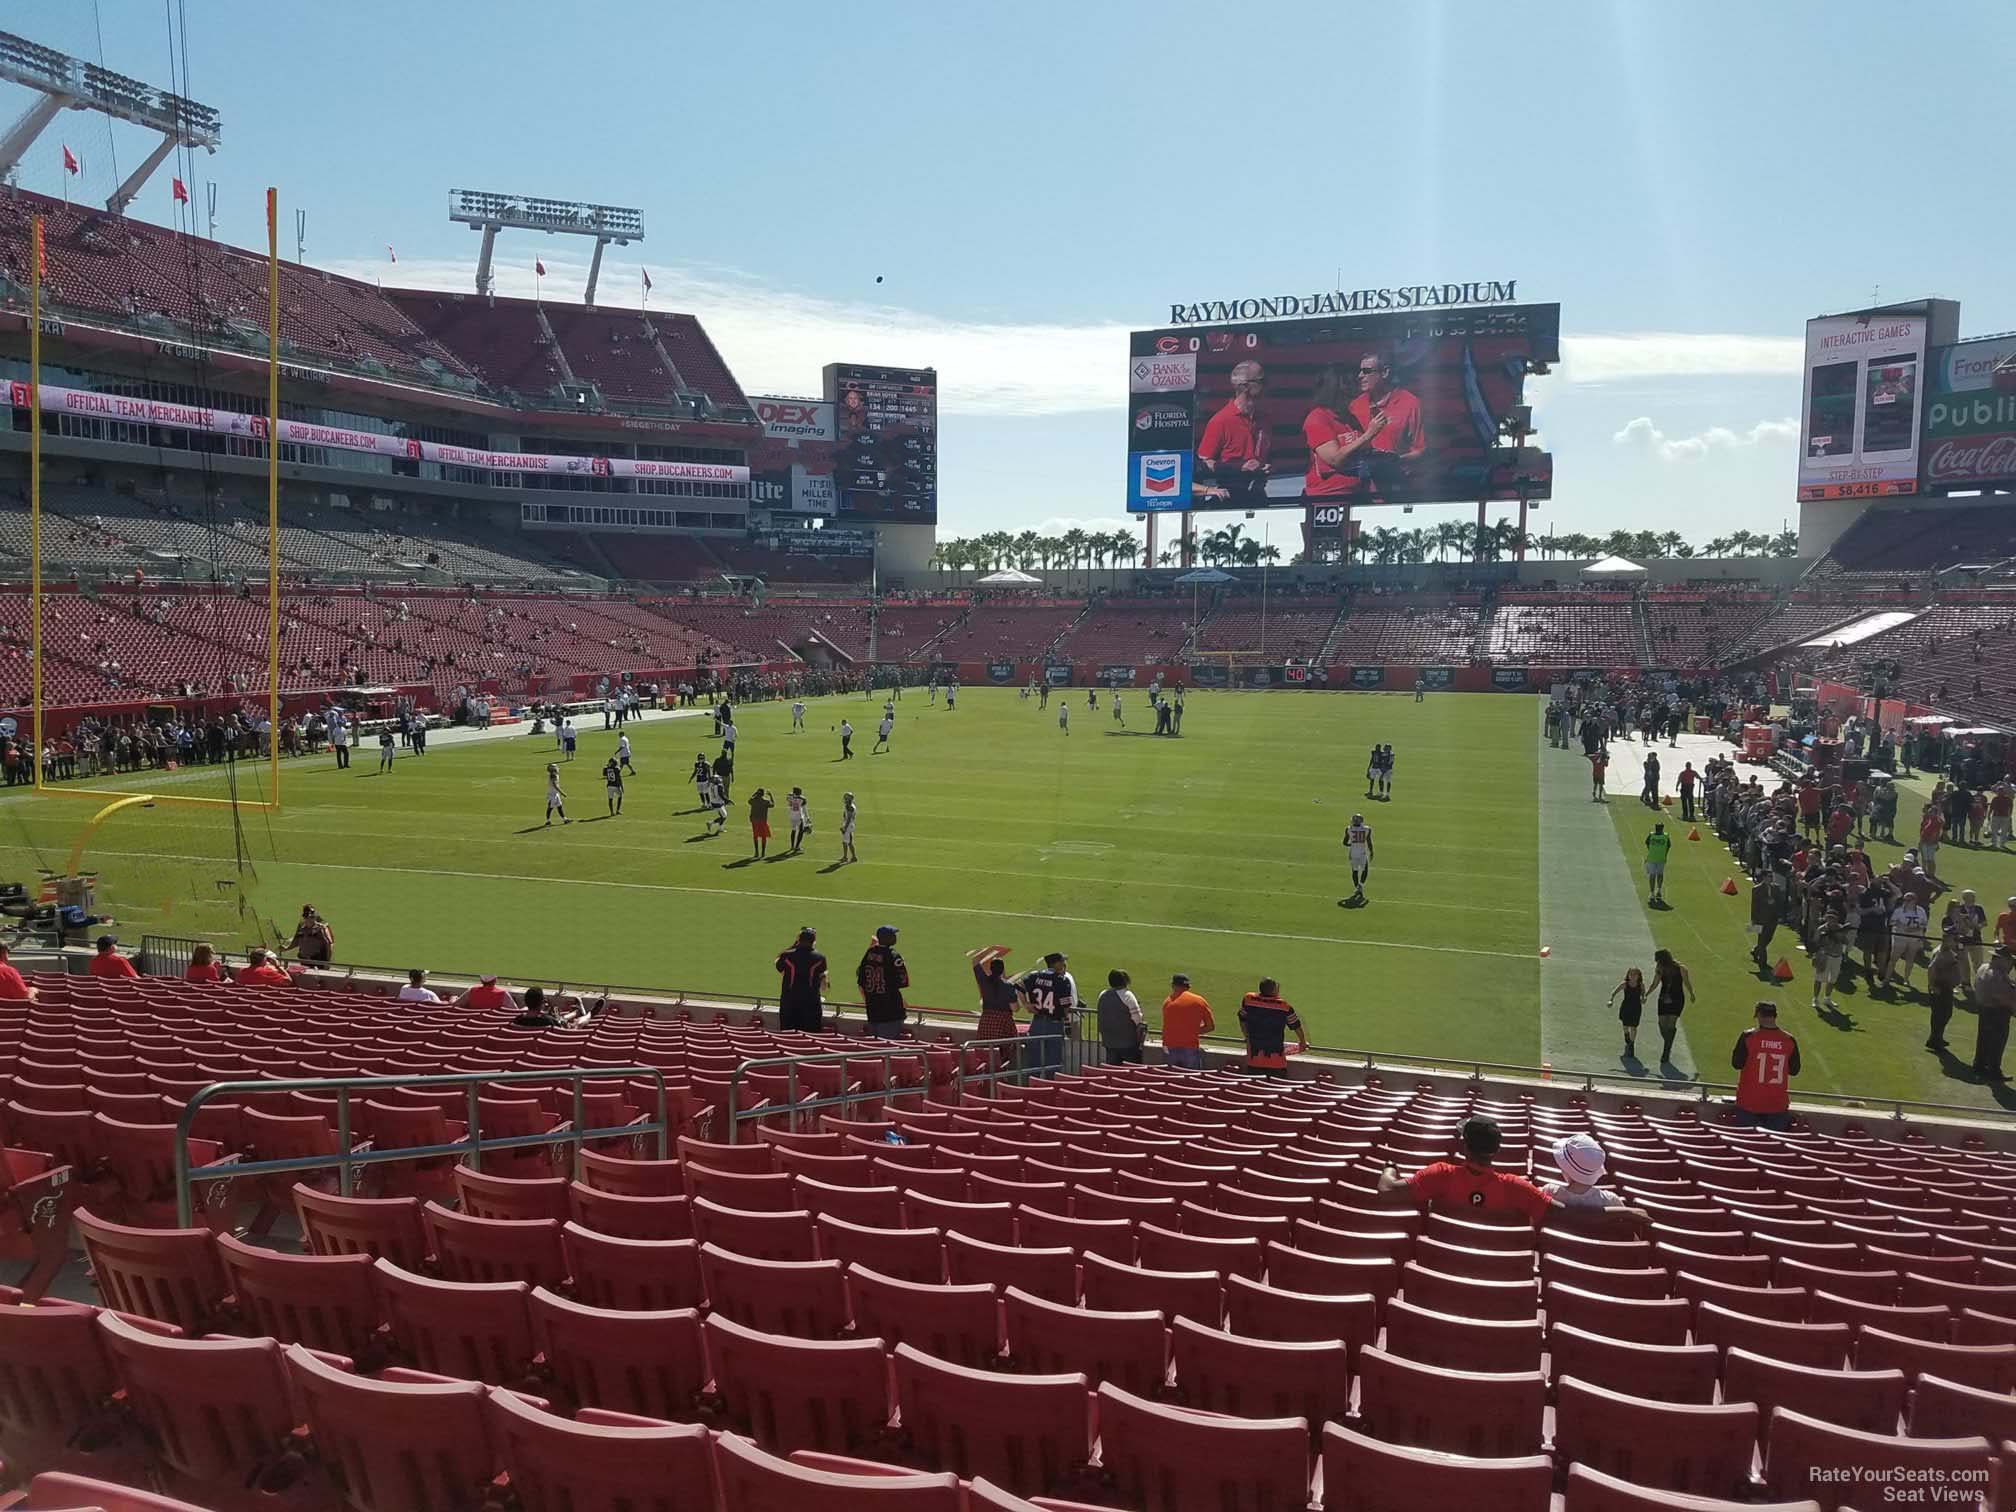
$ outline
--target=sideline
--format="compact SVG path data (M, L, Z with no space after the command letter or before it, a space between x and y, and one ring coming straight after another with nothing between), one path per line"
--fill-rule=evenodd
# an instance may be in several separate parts
M1541 1054L1557 1072L1632 1070L1621 1057L1622 1033L1608 996L1627 966L1636 963L1649 977L1655 945L1641 900L1642 880L1626 862L1607 809L1589 800L1589 766L1578 749L1554 750L1545 739L1545 702L1537 700L1534 715L1538 756L1536 817L1538 826L1540 943L1552 949L1541 965ZM1677 1081L1659 1076L1660 1041L1653 1002L1648 1001L1636 1038L1647 1083ZM1683 1015L1673 1054L1673 1065L1690 1081L1696 1075ZM1634 802L1640 785L1634 768L1625 796L1610 787L1620 769L1616 745L1606 784L1614 801Z

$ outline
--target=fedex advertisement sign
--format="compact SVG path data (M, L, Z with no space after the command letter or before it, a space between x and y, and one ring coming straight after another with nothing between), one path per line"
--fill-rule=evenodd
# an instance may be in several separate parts
M1129 473L1128 508L1130 512L1152 512L1189 509L1191 500L1194 455L1188 451L1131 452L1128 459Z
M774 440L831 442L836 439L833 405L821 401L775 397L753 397L751 401L764 428L765 438Z

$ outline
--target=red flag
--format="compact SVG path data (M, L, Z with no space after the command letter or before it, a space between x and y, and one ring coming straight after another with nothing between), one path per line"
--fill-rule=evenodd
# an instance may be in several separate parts
M535 276L542 277L546 275L546 270L543 264L543 260L535 259Z
M63 165L67 173L74 175L80 171L80 162L65 143L62 148Z
M172 182L172 192L173 200L178 203L188 203L190 198L188 191L183 181L178 177L173 177Z
M396 265L398 259L395 251L391 244L387 244L386 247L390 261Z

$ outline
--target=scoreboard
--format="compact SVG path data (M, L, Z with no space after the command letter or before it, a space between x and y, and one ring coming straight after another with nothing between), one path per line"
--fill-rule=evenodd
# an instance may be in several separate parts
M876 367L834 363L824 368L824 396L834 407L836 437L834 467L837 513L841 519L935 522L937 518L937 380L935 370Z

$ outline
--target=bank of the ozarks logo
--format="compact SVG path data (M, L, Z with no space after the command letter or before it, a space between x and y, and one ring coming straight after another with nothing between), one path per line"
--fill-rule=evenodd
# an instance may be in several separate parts
M1140 491L1145 496L1165 496L1174 494L1178 485L1178 459L1174 453L1147 453L1140 457Z

